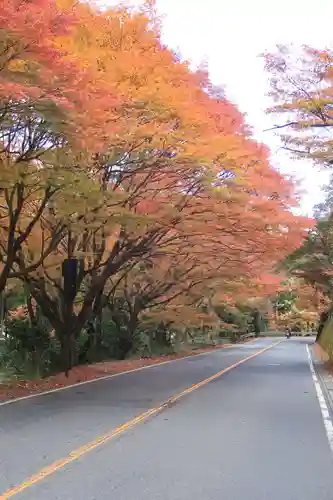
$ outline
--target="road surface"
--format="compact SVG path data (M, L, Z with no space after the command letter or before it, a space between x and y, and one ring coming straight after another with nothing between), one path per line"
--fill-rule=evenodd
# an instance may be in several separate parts
M307 356L306 344L309 340L299 339L260 339L254 342L149 368L42 396L0 406L0 500L12 498L19 500L243 500L333 500L333 461ZM219 372L223 373L161 408L163 402ZM142 414L142 420L128 429L125 424ZM144 414L152 408L152 415Z

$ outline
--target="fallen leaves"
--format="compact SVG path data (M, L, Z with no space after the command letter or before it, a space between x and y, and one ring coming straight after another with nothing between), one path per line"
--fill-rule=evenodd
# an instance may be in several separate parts
M127 372L156 364L160 364L189 356L193 356L214 350L215 346L189 350L175 354L148 358L132 359L121 361L108 361L97 364L78 366L72 369L67 378L63 372L45 379L35 380L25 380L13 381L0 384L0 401L4 401L8 400L45 392L88 381ZM225 346L217 346L221 348Z

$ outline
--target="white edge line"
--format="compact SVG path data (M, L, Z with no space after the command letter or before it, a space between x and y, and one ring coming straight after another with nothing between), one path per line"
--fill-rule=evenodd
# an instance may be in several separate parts
M310 350L307 343L306 347L310 369L312 377L316 391L316 394L318 399L325 428L330 448L333 454L333 425L328 408L325 397L323 392L315 370Z
M7 400L0 403L0 407L5 405L12 404L17 402L58 392L93 383L104 380L110 379L119 376L139 371L146 369L152 368L187 359L206 355L211 354L214 352L228 348L237 347L244 345L249 342L245 342L244 344L237 344L229 345L215 349L211 351L206 352L174 359L173 360L169 360L159 363L152 364L113 374L107 375L65 386L20 397Z
M28 399L54 393L92 383L113 378L119 376L163 365L191 358L212 354L214 352L229 348L244 346L248 343L253 342L252 338L250 341L245 342L241 344L232 344L209 351L184 357L144 366L121 372L113 374L107 375L65 386L24 396L7 400L0 403L0 407L6 405L11 404ZM260 337L254 340L261 340L266 337Z

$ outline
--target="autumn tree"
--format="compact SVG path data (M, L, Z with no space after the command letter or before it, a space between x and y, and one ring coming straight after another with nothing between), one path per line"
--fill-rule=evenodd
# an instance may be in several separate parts
M299 248L290 254L281 264L282 269L290 275L289 284L282 293L283 298L289 297L288 305L283 301L280 308L281 317L283 320L283 314L287 314L284 321L292 321L290 316L288 320L288 314L293 312L296 319L301 319L304 315L308 317L307 321L323 323L326 321L327 315L332 310L332 243L331 239L332 223L332 216L327 217L326 213L322 211L322 218L318 218L316 225L309 233L307 237Z
M332 297L332 266L331 257L332 253L331 230L331 220L326 221L318 221L316 227L311 231L301 247L291 254L284 263L284 265L291 275L301 278L307 283L316 287L329 297Z
M196 284L200 279L195 273L196 263L189 258L184 260L176 255L172 257L169 255L163 258L151 258L139 263L118 282L116 283L108 297L107 306L112 315L113 320L118 330L122 352L124 356L133 348L135 341L135 335L140 322L140 318L145 311L151 311L156 308L160 309L182 295L186 295Z
M277 122L274 128L278 131L284 144L284 148L298 158L309 159L319 165L330 166L332 158L330 132L333 122L332 108L333 90L333 54L330 49L318 50L308 46L299 47L289 46L278 46L276 52L271 54L266 54L266 68L270 75L271 90L270 95L275 103L268 111L276 117Z
M274 54L266 54L266 67L271 77L271 90L270 95L274 101L274 105L268 110L276 119L276 124L273 128L278 132L283 142L283 147L292 154L293 158L307 159L319 166L331 168L332 158L330 130L332 123L332 53L330 49L320 50L308 46L298 47L279 46ZM324 188L324 201L315 208L316 225L309 233L305 241L285 262L286 267L291 275L296 277L315 290L313 303L319 305L322 301L321 296L327 301L331 300L332 290L331 276L332 272L331 257L332 201L332 185L330 181Z
M150 258L133 266L125 275L115 276L109 285L110 291L108 295L107 306L116 324L124 346L124 351L132 349L135 341L136 330L145 314L149 315L157 309L161 314L165 309L169 315L171 305L176 302L180 306L201 310L204 303L209 304L215 288L228 279L237 279L235 268L230 274L231 256L221 252L223 249L220 241L211 242L207 233L206 241L198 245L192 228L191 234L186 235L182 234L174 241L170 236L169 244L159 248ZM180 236L187 236L184 241ZM170 324L174 322L169 318ZM245 268L240 268L240 273Z
M80 169L77 152L73 152L73 139L77 130L72 112L74 103L83 109L77 96L79 84L86 78L59 47L57 41L59 37L69 34L75 23L76 17L72 6L65 8L60 7L57 2L6 0L1 2L0 27L0 162L1 166L0 189L1 211L0 242L0 257L1 261L0 290L4 289L8 278L22 275L23 269L17 262L18 255L23 252L28 240L42 239L39 252L24 270L24 274L38 268L43 259L56 249L66 229L66 222L58 217L54 230L45 238L38 235L45 225L45 210L53 203L59 203L59 192L62 199L80 190Z
M184 255L185 246L190 260L179 263L185 270L184 262L198 262L196 272L204 274L207 269L215 273L215 284L236 281L241 274L250 282L298 246L308 221L292 214L295 205L294 186L271 166L267 149L254 141L238 110L216 91L203 71L194 72L161 42L158 24L148 8L133 12L122 7L102 12L88 4L65 2L62 8L54 6L48 14L40 12L41 19L53 12L69 16L65 31L50 33L46 30L43 37L30 34L53 50L35 58L41 69L35 98L11 148L4 147L8 176L13 163L15 176L6 181L17 191L25 178L24 208L14 236L18 243L10 244L11 256L6 265L6 276L20 276L52 325L61 344L64 367L67 372L77 361L77 341L83 329L97 314L108 286L112 287L120 275L122 282L135 283L134 270L154 259L172 259L173 255ZM71 299L65 298L61 273L61 262L68 257L80 259L75 293ZM158 285L159 300L172 291L159 275L150 283L146 276L142 278L152 287ZM34 150L27 157L16 151L17 143ZM7 234L9 207L5 202L3 232ZM28 50L28 74L34 74ZM21 123L13 113L11 126ZM24 138L32 120L32 132ZM14 25L10 37L18 36ZM46 99L48 107L41 109Z

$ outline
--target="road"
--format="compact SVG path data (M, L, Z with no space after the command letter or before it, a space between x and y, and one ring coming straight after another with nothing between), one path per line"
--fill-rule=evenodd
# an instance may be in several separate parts
M320 408L308 361L305 339L259 339L254 342L153 367L57 392L0 406L0 500L12 498L19 500L214 500L333 500L333 463ZM220 375L161 408L163 402L221 371ZM127 428L124 424L153 408L152 415L143 415L142 420Z

